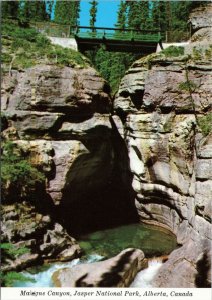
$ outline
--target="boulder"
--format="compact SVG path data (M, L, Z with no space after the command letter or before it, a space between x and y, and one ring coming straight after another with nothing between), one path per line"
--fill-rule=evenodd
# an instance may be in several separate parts
M201 239L199 241L190 239L181 247L170 254L169 258L162 266L159 273L155 277L153 281L153 287L174 288L183 288L206 287L211 287L211 270L210 263L211 253L210 244L207 240Z
M136 275L138 271L147 267L147 262L142 251L138 249L126 249L114 257L104 261L87 264L83 264L77 265L71 268L68 268L57 271L54 273L52 278L55 286L62 287L128 287L133 280Z

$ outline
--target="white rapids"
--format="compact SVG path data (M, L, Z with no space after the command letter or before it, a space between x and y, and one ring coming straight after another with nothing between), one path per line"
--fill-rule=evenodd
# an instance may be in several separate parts
M104 257L97 254L94 254L89 256L87 260L85 260L75 259L70 262L62 263L55 263L51 265L48 269L35 274L32 274L28 272L22 272L23 275L34 280L33 282L28 281L22 282L23 281L17 282L12 286L17 287L53 287L52 276L54 272L60 269L65 268L70 268L78 264L85 263L90 263L102 260Z
M152 285L152 281L156 274L158 273L159 269L162 265L163 264L161 259L154 258L154 259L148 261L148 266L146 269L139 271L134 280L131 284L130 287L134 287L139 288L139 287L148 288L153 287Z

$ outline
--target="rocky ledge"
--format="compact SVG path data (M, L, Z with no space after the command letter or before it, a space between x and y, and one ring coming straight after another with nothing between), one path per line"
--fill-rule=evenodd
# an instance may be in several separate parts
M27 267L41 263L45 261L57 260L60 261L68 261L80 256L81 250L75 239L69 236L64 228L60 224L53 222L51 216L38 213L35 207L29 203L25 202L8 205L2 205L1 243L12 243L15 248L28 248L29 252L18 256L15 260L8 258L1 266L3 271L22 270Z

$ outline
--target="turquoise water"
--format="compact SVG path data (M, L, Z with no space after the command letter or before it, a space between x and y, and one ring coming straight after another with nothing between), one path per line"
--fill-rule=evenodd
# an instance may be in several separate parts
M80 237L79 243L84 252L85 257L92 254L97 254L108 258L116 255L123 250L127 248L136 248L140 249L144 252L146 257L160 256L168 254L177 247L177 244L175 236L167 231L161 229L157 227L148 225L140 224L131 224L96 232L86 235Z
M79 259L74 259L73 261L65 263L55 263L31 268L22 273L35 281L33 282L28 281L24 282L16 282L13 286L20 287L52 287L53 283L51 279L53 273L59 269L66 268L70 268L75 265L83 263L90 263L109 258L116 255L126 248L137 248L142 249L146 257L160 256L163 255L168 254L177 247L176 239L175 236L157 227L146 225L136 224L132 224L95 232L82 236L78 241L83 251L83 256ZM139 286L141 281L138 278ZM149 273L152 273L151 268ZM148 272L147 277L148 279L149 274Z

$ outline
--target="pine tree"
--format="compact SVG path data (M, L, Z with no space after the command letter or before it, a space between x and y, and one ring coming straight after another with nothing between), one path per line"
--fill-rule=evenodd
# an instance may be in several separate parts
M128 26L129 28L140 29L140 23L139 6L139 2L137 1L127 1L128 9Z
M151 20L150 16L151 16L149 1L145 0L137 0L135 1L127 1L128 11L128 27L140 30L141 29L142 30L151 29L152 25L151 24Z
M80 1L61 1L57 0L55 8L55 12L54 21L57 23L67 25L75 26L77 25L77 21L79 17L79 11Z
M51 21L51 18L53 10L54 4L54 0L46 0L46 9L49 21L50 19Z
M158 1L154 1L153 3L152 14L153 20L153 24L154 28L161 29L159 30L164 31L168 30L167 25L167 20L166 11L167 13L166 6L166 2L164 1L160 1L160 0Z
M29 26L30 16L30 12L29 1L27 1L21 0L20 3L19 12L18 10L18 15L19 25L26 27Z
M19 5L19 1L3 1L1 5L2 5L2 18L9 18L16 19L18 14Z
M22 25L26 25L31 21L45 21L48 19L48 15L46 11L46 5L45 0L35 1L26 1L21 0L20 2L19 9L18 17L20 22Z
M145 1L140 1L139 6L140 14L140 18L141 22L140 25L140 29L144 30L151 29L150 18L150 12L149 1L143 0Z
M122 1L121 2L119 6L117 20L117 22L115 26L120 29L125 29L127 25L126 22L127 24L127 14L126 16L127 12L127 6L126 2Z
M94 28L95 27L95 23L97 18L97 8L98 2L96 1L93 1L89 2L91 5L90 12L89 10L90 14L90 27ZM94 32L94 29L93 30Z

